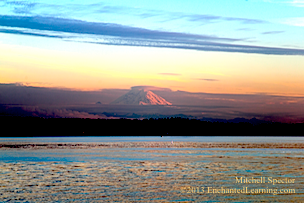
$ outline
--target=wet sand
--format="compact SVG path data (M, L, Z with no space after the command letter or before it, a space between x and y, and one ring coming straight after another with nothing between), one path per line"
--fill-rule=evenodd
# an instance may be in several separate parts
M13 152L20 156L26 153L32 153L37 156L47 153L51 156L64 156L62 161L0 161L0 202L133 202L301 202L304 198L304 158L303 143L200 143L176 142L172 143L152 142L144 142L118 143L80 143L76 144L66 143L2 143L0 149L1 154ZM241 188L247 187L248 191L252 189L294 189L296 193L212 193L212 188L222 188L226 189ZM253 178L258 179L262 177L276 179L288 178L294 179L294 183L282 183L273 185L269 181L262 184L252 183L236 183L236 177ZM82 157L81 161L69 161L64 159L68 156ZM90 159L94 156L101 156L98 160ZM263 148L273 148L277 150L263 150ZM287 149L299 149L295 151ZM243 148L250 148L250 151ZM236 149L231 151L231 147ZM281 148L286 148L282 152Z

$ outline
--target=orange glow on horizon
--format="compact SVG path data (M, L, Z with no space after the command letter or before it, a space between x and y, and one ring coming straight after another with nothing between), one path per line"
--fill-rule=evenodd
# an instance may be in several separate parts
M92 91L104 89L129 89L133 86L155 86L172 89L174 91L178 90L192 92L235 94L243 94L266 93L278 95L301 95L304 91L304 71L301 66L304 62L304 56L283 56L214 52L210 52L157 48L153 48L118 46L94 45L82 43L62 42L60 47L47 49L17 45L1 44L0 49L1 72L0 83L23 83L28 86L64 88L85 91Z

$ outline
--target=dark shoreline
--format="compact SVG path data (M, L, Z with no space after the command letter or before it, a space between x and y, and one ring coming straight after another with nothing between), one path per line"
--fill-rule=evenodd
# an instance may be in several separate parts
M255 120L238 119L240 120L232 122L216 121L212 122L195 119L181 118L145 119L141 120L135 119L92 119L70 118L52 118L30 117L20 117L0 116L1 129L0 137L47 137L70 136L105 136L110 134L114 136L201 136L275 136L279 135L290 136L300 136L299 134L304 128L304 123L290 124L284 123L266 122Z
M85 143L87 144L81 143L30 143L10 142L5 143L0 143L0 149L81 149L104 148L235 148L239 149L258 148L267 149L265 148L276 149L284 148L287 149L304 149L304 143L243 143L213 142L173 142L175 143L167 142L115 142L93 143Z

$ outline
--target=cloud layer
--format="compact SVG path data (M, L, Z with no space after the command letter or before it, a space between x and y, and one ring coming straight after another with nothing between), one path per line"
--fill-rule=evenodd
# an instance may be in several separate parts
M83 112L64 109L57 109L49 108L43 109L37 106L25 106L21 108L25 111L30 112L31 112L33 116L47 117L58 118L87 118L96 119L107 118L107 117L103 115L103 116L100 115L90 114L86 112Z
M199 93L193 93L181 91L173 91L167 88L156 87L152 86L135 86L130 89L146 89L150 90L157 95L173 103L173 105L168 107L158 106L146 106L136 105L132 106L120 105L110 105L109 103L131 90L108 89L96 92L81 92L47 88L18 86L14 84L6 85L0 84L0 115L13 115L32 116L55 117L96 118L135 118L166 117L177 116L193 118L208 118L231 119L239 117L248 118L254 118L290 122L297 122L303 120L304 109L302 108L304 104L304 97L299 97L277 96L262 94L221 94ZM99 100L103 104L95 104ZM50 98L56 98L56 103L55 101Z
M220 80L214 79L210 79L200 78L196 80L210 81L209 82L219 81Z
M223 38L214 36L191 34L175 32L169 32L152 30L109 23L99 23L82 21L78 20L37 16L33 17L0 15L0 33L19 34L46 37L52 37L81 42L93 43L97 44L116 45L132 46L155 47L166 48L187 49L205 51L237 52L244 53L268 54L279 55L304 55L304 50L300 49L279 48L260 46L253 46L236 44L232 44L240 41L244 44L245 39L231 38Z

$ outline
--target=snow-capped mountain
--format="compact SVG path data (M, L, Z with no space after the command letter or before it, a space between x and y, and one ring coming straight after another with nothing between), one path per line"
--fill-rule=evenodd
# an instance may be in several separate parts
M163 98L159 96L154 93L148 88L132 88L132 90L117 99L110 104L118 104L137 105L171 105L173 104L167 101Z

